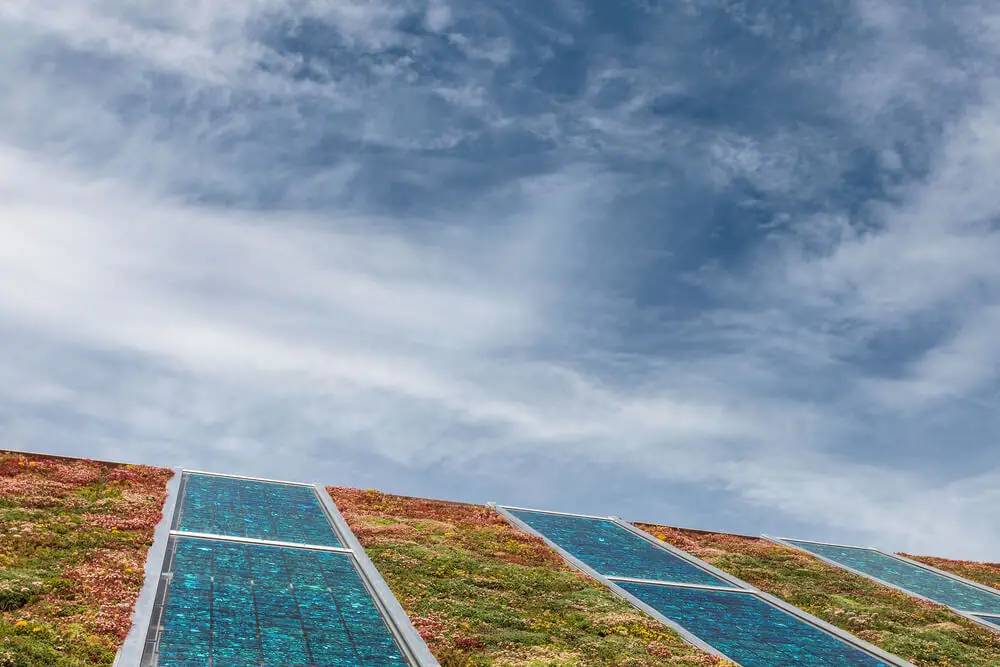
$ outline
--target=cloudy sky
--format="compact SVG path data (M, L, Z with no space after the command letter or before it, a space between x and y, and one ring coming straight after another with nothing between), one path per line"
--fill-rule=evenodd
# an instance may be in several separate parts
M177 0L4 0L0 10L0 447L334 483L426 496L607 514L685 526L823 539L972 558L1000 558L1000 5L992 0L671 0Z

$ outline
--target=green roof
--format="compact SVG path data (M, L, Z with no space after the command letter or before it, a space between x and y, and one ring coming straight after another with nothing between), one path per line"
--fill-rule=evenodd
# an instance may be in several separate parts
M444 666L507 665L707 665L727 663L686 643L674 631L636 609L596 581L571 568L539 538L516 529L491 507L393 495L374 490L326 487L339 510L437 660ZM143 584L146 555L161 515L171 469L5 452L0 452L0 664L4 667L70 667L111 664L130 627L132 610ZM674 528L652 524L637 524L641 529L829 623L922 667L1000 667L1000 635L966 620L942 606L920 600L826 564L805 553L751 537ZM1000 584L1000 565L920 557L914 558L990 586Z

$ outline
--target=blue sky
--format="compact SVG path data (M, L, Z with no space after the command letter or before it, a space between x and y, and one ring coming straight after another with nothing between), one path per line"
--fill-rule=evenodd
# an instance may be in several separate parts
M1000 417L997 410L1000 379L1000 6L988 0L912 3L901 0L590 0L259 0L254 3L8 0L0 5L0 337L0 422L4 447L370 487L408 494L606 514L703 528L782 534L973 558L996 558L1000 550Z

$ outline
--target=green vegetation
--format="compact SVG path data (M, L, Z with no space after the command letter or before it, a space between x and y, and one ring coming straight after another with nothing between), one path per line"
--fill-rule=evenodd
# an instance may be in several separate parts
M718 533L684 530L649 524L635 524L640 528L673 545L688 552L733 575L879 647L923 667L1000 667L1000 635L963 619L942 606L922 601L861 577L827 565L809 555L759 539Z
M80 667L92 665L110 665L129 628L132 610L142 585L145 558L165 497L170 470L0 452L0 667Z
M513 528L487 507L404 497L331 486L328 491L436 657L444 667L500 665L709 665L725 663L686 644L672 631L612 595L606 588L571 569L539 539Z

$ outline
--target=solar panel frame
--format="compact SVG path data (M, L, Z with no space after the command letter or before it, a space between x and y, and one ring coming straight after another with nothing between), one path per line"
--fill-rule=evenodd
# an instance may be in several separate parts
M268 536L267 532L277 532L277 527L274 523L274 505L270 505L271 513L262 510L271 502L290 506L298 504L302 498L282 497L282 492L273 487L292 487L296 493L306 493L320 513L326 514L314 485L297 482L285 483L277 480L252 478L246 476L199 472L184 470L178 504L171 529L217 535L245 536L249 538L307 544L319 544L330 537L338 543L330 546L341 546L343 541L332 526L328 516L324 526L319 525L322 521L305 522L299 531L302 535L292 535L285 539L278 539L280 535ZM254 483L257 488L238 487L199 488L198 492L202 494L202 501L211 500L212 494L217 504L220 495L229 494L243 513L233 512L235 506L215 505L210 516L206 516L204 511L188 493L188 487L193 478L199 478L199 483L204 483L204 478L215 478L229 481ZM220 531L218 520L223 517L236 521L237 527L224 525ZM191 525L205 524L207 522L201 530ZM320 533L322 528L329 530L329 535ZM245 501L261 503L247 505ZM276 498L267 498L272 494L277 494ZM189 497L194 505L188 506Z
M322 485L175 468L174 487L171 495L168 485L168 497L164 507L163 519L158 527L150 554L157 550L157 557L148 563L160 562L159 567L147 568L147 583L152 589L148 612L144 623L137 618L130 633L135 636L132 650L119 652L112 667L146 667L155 654L169 590L172 553L168 548L174 539L191 538L293 549L333 552L345 554L374 606L407 663L415 667L440 667L390 589L367 555ZM182 502L188 474L255 481L309 488L341 546L294 543L239 536L184 531L179 529Z
M616 581L629 581L671 587L713 590L730 593L751 595L774 607L823 632L878 659L896 667L915 667L912 663L887 652L824 621L719 569L696 557L652 536L619 517L601 517L510 506L487 503L492 508L517 527L540 538L560 555L568 564L607 586L614 594L673 629L687 642L711 654L721 656L734 663L738 662L671 619L617 584ZM605 520L609 520L658 547L734 584L735 588L653 580L646 580L627 577L604 575L584 563L512 513L508 509Z
M693 564L738 588L753 589L748 583L668 543L653 536L620 517L612 516L610 518L613 522L637 536L651 543L655 546Z
M889 553L875 547L857 546L811 540L769 536L762 533L761 538L782 546L806 553L833 567L838 568L868 579L880 585L894 589L913 597L946 607L954 613L989 630L1000 633L1000 627L980 617L992 615L970 612L933 599L844 564L799 546L796 542L801 542L834 547L869 550L887 557L895 559L955 581L995 594L1000 594L1000 591L962 577L896 554Z
M989 624L990 627L996 628L1000 628L1000 615L990 614L975 614L972 616L976 616L978 620Z
M166 490L167 494L162 511L161 519L154 530L153 542L148 551L144 572L144 582L134 608L131 627L117 654L111 667L127 667L138 664L144 649L144 645L160 591L160 585L169 555L167 548L183 484L183 468L175 467L173 476L167 483Z
M422 667L441 667L413 625L402 606L387 584L338 509L323 485L317 484L312 487L320 499L320 504L334 528L335 532L346 547L351 550L353 561L375 604L396 638L400 646L412 664Z
M297 546L279 546L248 540L231 540L224 536L197 537L181 532L170 535L172 542L168 551L168 575L164 577L166 583L157 598L155 613L156 624L151 626L140 664L144 667L151 667L162 654L166 615L169 609L171 583L177 578L192 580L204 579L205 574L193 571L180 573L176 559L183 546L182 541L205 541L211 545L215 570L209 575L214 582L211 600L218 604L218 588L246 587L246 599L252 601L246 613L253 614L256 632L253 636L239 635L248 646L256 646L260 656L248 661L253 665L265 664L268 654L268 643L282 625L282 619L262 614L262 606L268 598L277 598L294 604L290 618L294 620L289 627L300 626L304 649L307 653L318 635L310 635L303 624L304 617L295 595L305 589L287 586L293 596L288 598L285 580L269 581L257 568L261 566L261 554L250 551L253 547L273 550L278 553L268 557L279 561L284 574L290 553L310 551L343 557L342 566L350 568L357 578L355 582L345 580L343 584L348 588L360 583L379 619L384 625L376 634L384 631L407 664L415 664L382 614L350 551L345 549L302 549ZM220 548L224 543L249 548L238 555L246 557L246 570L233 570L233 574L220 574L219 568ZM349 654L362 655L369 647L354 642L359 637L367 633L345 617L324 631L342 632L352 644L344 649ZM326 587L336 606L330 608L329 613L335 617L349 607L330 586L337 586L327 580ZM207 611L212 650L215 658L215 641L219 620L212 611ZM170 646L176 649L189 645L177 645L170 642ZM240 581L241 574L248 581ZM325 572L319 575L326 580Z

